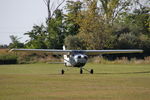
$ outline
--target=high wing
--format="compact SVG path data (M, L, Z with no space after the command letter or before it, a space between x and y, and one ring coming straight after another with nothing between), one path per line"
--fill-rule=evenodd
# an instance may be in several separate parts
M85 50L85 52L84 50L85 54L89 55L93 55L106 54L111 54L124 53L142 53L144 51L142 50Z
M33 53L43 52L53 54L59 54L64 55L69 53L73 50L65 50L51 49L11 49L10 52L14 51L15 52L35 52Z
M74 53L75 54L80 53L88 55L93 55L106 54L110 54L125 53L141 53L144 51L142 50L65 50L51 49L12 49L9 51L22 52L45 52L53 54L58 54L65 55Z

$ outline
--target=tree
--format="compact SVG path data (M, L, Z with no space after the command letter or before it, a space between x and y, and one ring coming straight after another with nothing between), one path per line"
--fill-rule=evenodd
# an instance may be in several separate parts
M59 9L61 5L66 1L64 0L59 0L56 2L57 1L47 0L43 0L47 8L48 13L48 17L46 21L47 38L46 36L47 40L46 41L47 48L51 48L55 49L53 48L57 49L60 48L58 49L62 48L62 46L64 42L63 43L64 39L64 35L63 20L63 15L62 10Z
M131 22L127 22L131 25L130 26L131 31L132 31L136 34L141 33L149 35L150 31L149 27L150 17L149 12L150 14L150 8L146 7L143 7L139 9L135 9L133 13L134 14L128 14L130 15L126 18Z
M79 38L83 39L86 49L99 49L110 48L111 42L110 44L111 40L111 31L107 23L106 24L103 18L99 13L98 11L97 2L96 0L91 0L93 1L88 1L87 4L87 10L83 11L82 14L84 17L80 19L79 23L80 27L80 31L78 35L79 37Z
M21 39L16 36L12 35L10 37L11 41L13 42L9 44L9 48L23 48L24 46L25 45L18 40Z
M65 9L66 9L67 13L65 16L65 22L66 26L65 24L66 28L65 26L66 30L66 36L69 35L75 35L79 33L79 29L80 27L78 23L77 22L78 18L81 17L80 12L81 14L82 4L84 4L80 1L67 1Z
M119 13L122 13L120 12L128 10L129 5L130 7L131 1L129 0L99 0L101 5L100 6L101 12L103 16L104 14L105 21L109 24L113 25L115 19L118 17Z
M8 48L8 45L4 44L5 45L0 45L0 48Z
M150 20L149 11L147 7L143 7L145 8L135 9L132 13L128 13L126 12L122 14L121 18L118 18L118 22L115 22L114 29L115 36L116 34L118 38L121 34L128 34L128 33L138 36L142 34L144 34L150 36L149 33L150 32L149 25Z
M74 35L72 35L74 36L70 35L66 37L65 40L65 47L66 45L67 49L74 50L78 50L85 49L84 45L82 44L84 44L83 41L84 40L81 40L78 36Z
M47 21L50 21L54 15L55 11L59 9L59 7L66 1L64 0L60 0L62 1L58 0L57 4L54 3L57 1L47 0L43 0L47 8L48 14Z
M63 45L65 36L65 32L63 20L64 16L63 18L63 14L62 10L59 10L59 9L55 11L54 18L53 17L49 23L48 23L46 28L47 30L48 35L47 36L47 42L46 40L47 46L48 48L59 49L61 49Z
M141 6L141 7L134 9L133 12L127 13L128 12L124 13L123 14L121 19L117 19L119 20L118 23L117 22L115 26L116 28L114 33L117 35L118 38L116 38L117 46L116 48L122 48L122 49L126 48L127 49L129 48L136 49L134 48L138 49L136 48L142 49L144 50L144 54L148 55L150 54L149 49L150 51L150 37L149 32L150 34L149 25L150 19L149 12L149 10L150 12L149 7L147 7Z
M43 48L58 49L62 48L64 41L64 35L63 18L63 14L62 10L59 9L59 8L63 3L66 0L59 1L57 2L61 2L56 5L53 1L52 3L52 0L42 0L45 2L48 12L48 18L46 19L46 23L45 27L44 25L39 26L37 25L33 26L33 29L29 32L25 33L25 35L29 35L30 39L27 44L26 43L27 48Z
M45 25L37 26L39 25L34 25L32 30L24 34L27 35L28 35L30 39L30 41L29 39L27 43L26 44L27 49L28 48L43 49L47 48L46 43L46 41L47 37L46 39L47 35L46 30L44 26Z
M139 45L139 40L137 36L131 33L127 33L125 34L121 34L120 37L119 36L117 43L118 41L117 46L117 48L122 49L130 49L139 48L138 43Z
M144 54L145 53L148 55L150 55L150 37L147 35L141 34L139 37L140 42L139 42L138 46L139 44L139 48L144 50Z

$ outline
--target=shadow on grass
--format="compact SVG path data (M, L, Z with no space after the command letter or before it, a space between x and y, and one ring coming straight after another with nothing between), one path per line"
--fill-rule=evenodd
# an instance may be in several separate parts
M126 72L114 73L106 73L108 72L104 73L93 73L96 74L141 74L150 73L150 71L141 71L139 72Z
M120 72L120 73L110 73L108 72L108 73L107 72L104 72L104 73L93 73L98 75L99 74L99 75L113 75L114 74L115 75L116 74L117 75L117 74L146 74L146 73L150 73L150 71L141 71L141 72ZM81 73L65 73L65 74L63 74L63 75L77 75ZM62 75L61 73L57 73L57 74L48 74L48 75ZM83 73L84 76L85 74L90 74L90 73ZM82 75L82 74L81 75Z

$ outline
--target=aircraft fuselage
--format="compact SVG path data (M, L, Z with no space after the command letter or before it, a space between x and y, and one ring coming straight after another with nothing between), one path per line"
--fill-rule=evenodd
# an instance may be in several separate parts
M78 53L80 54L75 54L69 55L63 58L66 59L64 61L66 66L77 67L81 68L82 67L87 63L88 57L87 55L83 54L82 54Z

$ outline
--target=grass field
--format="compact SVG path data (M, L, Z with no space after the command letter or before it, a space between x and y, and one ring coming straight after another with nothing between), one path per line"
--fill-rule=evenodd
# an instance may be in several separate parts
M27 64L25 65L0 65L0 100L150 100L150 65L115 65L111 64L113 65L105 64L107 65L97 64L87 64L86 68L89 69L91 68L95 70L95 74L91 75L91 74L86 73L82 75L79 74L79 69L74 68L67 72L63 75L60 74L60 70L65 67L64 66L60 64Z

